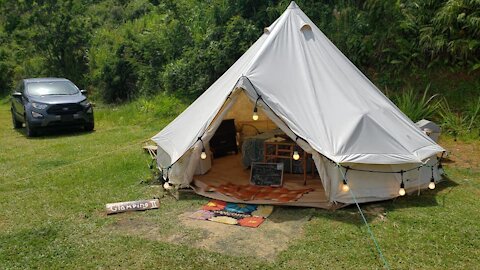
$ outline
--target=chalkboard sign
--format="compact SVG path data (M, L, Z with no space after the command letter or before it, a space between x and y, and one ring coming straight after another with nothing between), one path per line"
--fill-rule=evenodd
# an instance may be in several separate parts
M282 186L283 180L283 171L284 163L267 163L253 162L251 166L251 175L250 180L251 184L261 186Z

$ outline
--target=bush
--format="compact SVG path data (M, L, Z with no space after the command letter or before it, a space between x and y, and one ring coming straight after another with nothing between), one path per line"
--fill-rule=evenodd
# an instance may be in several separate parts
M0 48L0 97L1 97L8 94L12 89L13 81L12 83L13 71L13 66L8 60L8 54L5 50Z
M134 67L125 56L126 46L121 46L117 51L115 55L116 57L112 59L103 66L101 77L103 81L104 88L102 92L102 99L109 103L126 101L135 98L135 91L136 75Z
M92 48L89 53L90 63L90 75L92 79L92 83L97 89L101 98L107 102L121 102L144 96L154 95L164 90L162 74L167 64L180 57L186 44L191 41L185 26L171 16L167 14L160 14L150 13L137 20L123 24L119 29L105 29L99 32L92 41Z
M193 47L185 51L181 57L172 63L167 65L162 75L163 83L163 89L169 92L178 94L189 99L193 99L198 96L204 91L230 67L251 45L259 36L259 31L251 21L243 19L242 17L234 16L228 22L225 29L217 28L210 32L204 40ZM221 40L217 40L216 36L222 36Z
M469 109L463 113L453 111L448 104L446 99L443 100L440 107L439 114L441 118L441 125L444 132L453 136L456 141L459 136L474 136L472 137L480 136L480 134L474 134L474 131L480 128L478 118L480 118L480 96L477 101L471 102L468 107Z
M456 141L459 136L464 134L467 130L467 117L457 112L452 111L446 99L444 99L440 107L439 114L441 118L441 125L443 132L453 136Z
M425 89L423 94L420 98L417 93L411 88L395 96L394 100L396 104L402 112L406 114L414 123L424 118L432 120L436 115L440 106L440 102L437 98L437 94L428 97L428 91L431 85L428 85Z
M466 115L468 120L468 130L471 131L474 129L479 129L480 127L480 97L475 101L470 101L467 107Z

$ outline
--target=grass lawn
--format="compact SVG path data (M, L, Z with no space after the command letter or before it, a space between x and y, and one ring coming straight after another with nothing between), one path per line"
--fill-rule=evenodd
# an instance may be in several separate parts
M172 119L185 105L164 96L156 100L138 102L125 106L96 108L96 131L91 133L79 132L61 132L27 140L23 130L12 130L8 103L3 102L0 108L0 269L47 269L68 268L139 269L155 268L166 269L306 269L382 269L382 264L357 210L353 206L332 212L318 209L277 207L274 212L275 217L257 229L221 225L224 231L237 230L238 234L203 247L199 244L213 237L212 231L186 224L183 215L199 208L208 199L192 194L183 194L180 202L168 197L162 198L159 210L105 216L105 203L150 198L159 194L158 188L141 183L151 175L147 165L150 157L141 150L142 141L151 137ZM422 191L421 196L412 195L394 200L361 205L392 269L475 269L480 267L480 168L446 164L449 180L441 183L435 191ZM271 239L281 239L282 248L269 257L258 255ZM293 228L286 234L281 230L268 230L269 224ZM255 248L247 248L239 243L251 243ZM163 111L155 111L155 104L161 104ZM479 150L480 142L470 143Z

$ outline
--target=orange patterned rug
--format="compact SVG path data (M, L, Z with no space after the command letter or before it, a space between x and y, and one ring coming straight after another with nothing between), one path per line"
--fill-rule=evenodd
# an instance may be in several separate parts
M268 187L264 186L244 185L236 185L231 183L223 184L222 185L216 186L209 185L204 191L211 192L218 192L223 194L229 196L245 201L260 200L271 200L281 202L290 202L298 200L300 198L305 194L314 190L311 188L295 190L290 190L286 188L280 187Z

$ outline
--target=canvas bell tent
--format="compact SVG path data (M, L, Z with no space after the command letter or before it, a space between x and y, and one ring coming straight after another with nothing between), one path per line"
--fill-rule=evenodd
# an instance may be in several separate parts
M152 139L158 146L157 163L164 176L171 184L192 187L198 193L208 197L238 202L298 205L329 208L339 203L367 202L387 199L428 187L441 179L438 168L440 154L446 151L428 137L362 74L313 23L293 1L284 13L264 31L263 35L212 85L180 115ZM251 171L250 162L284 163L284 173L281 187L251 190L249 196ZM276 197L272 195L256 196L263 192L275 193L277 189L285 197ZM236 145L227 147L233 135ZM284 153L298 155L290 160Z

